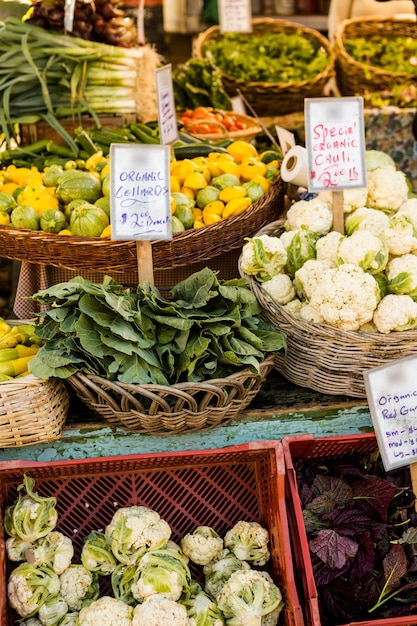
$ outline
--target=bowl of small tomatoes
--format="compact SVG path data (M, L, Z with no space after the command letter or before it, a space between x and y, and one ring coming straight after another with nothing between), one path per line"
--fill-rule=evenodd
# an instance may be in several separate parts
M178 118L183 130L196 137L208 141L220 141L223 139L232 139L230 140L242 139L249 141L256 137L263 129L255 119L246 115L205 106L200 106L193 109L188 109L179 113Z

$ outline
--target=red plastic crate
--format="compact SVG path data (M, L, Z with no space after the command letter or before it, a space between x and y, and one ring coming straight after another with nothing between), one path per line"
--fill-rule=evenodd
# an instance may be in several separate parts
M82 540L91 530L103 528L110 520L118 507L140 504L156 510L172 527L172 539L177 540L200 524L209 525L222 535L240 519L257 521L269 529L271 558L268 569L281 590L285 604L278 623L283 626L304 626L304 619L295 584L285 500L285 467L281 442L275 441L260 441L220 449L108 457L45 463L22 461L0 462L0 521L3 525L4 508L14 502L24 473L36 479L35 489L41 496L56 496L59 519L57 529L74 539L75 555L79 557ZM0 560L2 565L0 577L0 625L11 626L17 618L6 602L7 569L4 536L0 540Z
M297 582L306 611L306 620L307 626L322 626L321 621L317 590L315 583L307 536L298 489L294 461L298 460L340 458L354 452L361 454L369 453L377 449L377 441L374 433L317 438L310 435L301 435L289 436L282 439L282 443L286 468L286 484L287 514L293 549L295 571L302 573L302 578ZM351 623L343 626L412 626L417 625L417 614L393 619L376 619Z

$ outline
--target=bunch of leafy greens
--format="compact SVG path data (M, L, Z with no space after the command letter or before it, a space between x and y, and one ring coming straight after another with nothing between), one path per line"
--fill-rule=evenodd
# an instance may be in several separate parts
M45 342L30 363L32 373L41 378L57 377L66 378L79 371L126 383L154 383L169 385L187 381L194 382L223 377L244 369L258 373L261 362L269 352L285 351L285 336L261 317L259 304L244 278L221 282L214 271L205 267L171 288L169 299L163 297L157 288L149 282L139 284L136 290L126 289L108 277L100 285L78 277L33 294L32 299L47 309L38 314L35 333Z
M375 36L348 38L344 41L344 46L348 54L355 60L368 65L396 73L403 72L412 75L417 75L417 66L416 62L417 54L417 39L407 36L390 36L384 37L379 34Z
M208 58L203 60L190 59L175 68L172 75L174 95L177 110L182 110L201 106L219 108L225 110L232 110L232 103L230 98L223 87L221 71Z
M226 74L233 77L236 82L244 84L249 81L260 82L294 83L306 80L310 80L326 69L330 61L330 53L317 42L304 36L301 30L291 34L285 32L256 34L228 33L217 39L209 40L205 43L202 50L204 57L212 58L214 64Z
M385 473L380 458L379 451L367 455L356 453L342 459L295 460L297 479L320 606L321 624L327 626L372 620L391 619L413 615L417 613L417 517L408 466Z

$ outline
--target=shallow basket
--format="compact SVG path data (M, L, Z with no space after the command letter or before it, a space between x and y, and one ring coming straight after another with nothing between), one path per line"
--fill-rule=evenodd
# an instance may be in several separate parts
M118 508L137 505L145 506L157 512L170 526L173 540L178 543L183 536L201 525L210 526L222 536L240 520L254 520L269 530L271 559L265 566L282 592L284 606L278 621L278 626L303 626L304 621L295 583L285 501L285 470L281 442L265 440L210 450L196 450L116 456L47 462L15 461L0 463L0 523L6 508L14 503L24 474L35 479L35 490L43 497L56 497L58 516L57 530L72 539L74 547L74 562L79 563L83 541L91 531L107 527ZM4 626L12 626L18 623L18 618L7 603L6 586L11 564L7 562L3 537L0 543L0 623ZM112 595L109 576L100 576L100 595ZM203 582L202 568L189 563L193 578Z
M363 373L371 368L386 364L397 359L415 355L417 350L417 331L411 330L387 334L339 330L329 325L310 323L297 318L287 312L285 308L274 302L253 277L245 274L241 268L241 259L238 260L239 272L246 277L261 307L263 316L267 319L278 329L286 334L287 351L285 356L274 354L274 367L286 378L293 383L325 394L350 396L362 398L367 398ZM283 231L283 220L278 220L261 229L255 236L265 234L278 237Z
M1 257L38 264L55 266L72 270L86 270L114 273L121 272L136 271L138 266L137 259L136 242L87 237L65 236L7 226L0 226L0 243ZM243 212L211 225L176 233L171 240L160 240L152 243L153 265L155 269L163 269L179 267L211 259L231 250L242 247L245 237L252 237L261 227L278 218L284 210L284 184L280 178L272 186L269 192Z
M191 134L200 140L205 141L211 141L216 142L228 139L235 141L238 140L252 141L258 134L262 132L262 129L256 119L247 115L232 112L238 122L245 122L246 128L240 130L228 132L224 129L224 132L218 133L203 133L194 132L192 125L184 129ZM204 124L205 122L204 117L203 119L195 120L195 124L196 128L200 124ZM214 121L207 120L211 125ZM181 114L179 114L177 119L181 119ZM220 130L222 126L220 122L219 126Z
M222 79L225 90L231 96L236 96L238 88L259 116L281 115L304 110L304 98L323 96L323 87L334 73L335 55L332 47L328 39L318 31L298 23L281 19L267 18L257 18L252 20L252 32L256 34L271 33L300 34L326 50L329 57L329 62L325 70L317 74L313 79L296 82L254 82L238 83L235 78L222 72ZM222 38L220 27L216 25L199 34L193 45L193 56L200 60L204 58L204 46L210 40ZM251 36L250 32L247 36Z
M415 18L401 18L362 17L345 20L340 24L335 33L333 46L336 57L336 78L339 89L343 96L361 95L367 91L379 91L385 88L392 89L394 84L404 84L416 81L416 74L410 74L403 72L392 72L356 60L346 51L344 43L347 39L354 39L360 37L368 38L373 37L417 37L417 27Z
M61 380L53 378L49 379L40 379L31 374L27 376L0 383L0 448L13 447L20 447L54 441L62 436L68 410L69 396L66 384Z
M222 379L214 379L196 383L186 382L167 386L155 384L128 384L78 372L70 377L68 381L84 404L93 412L110 424L123 427L129 430L145 434L164 435L206 430L237 418L239 413L246 408L259 391L267 375L273 367L273 357L271 356L261 363L258 375L247 370L240 371Z

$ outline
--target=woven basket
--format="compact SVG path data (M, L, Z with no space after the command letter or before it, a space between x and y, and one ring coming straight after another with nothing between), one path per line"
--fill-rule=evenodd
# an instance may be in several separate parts
M20 447L42 443L52 442L62 436L68 409L69 395L65 383L61 380L53 378L45 380L31 375L0 383L0 448L11 447Z
M245 122L246 128L236 131L227 132L223 126L224 132L211 134L207 133L203 134L194 131L192 125L186 127L186 131L201 140L206 141L212 141L217 142L225 139L250 141L256 137L262 130L262 129L258 122L252 117L243 114L233 113L233 115L238 122ZM204 124L205 120L203 119L195 120L195 128L200 124ZM219 126L220 130L222 127L221 122ZM206 120L211 124L214 122ZM176 116L180 119L181 115Z
M137 270L136 242L86 237L65 236L7 226L0 226L0 248L2 257L44 265L49 265L74 270L86 270L114 273ZM264 196L242 213L211 225L174 234L172 239L153 242L152 248L154 269L174 268L207 260L242 246L245 237L250 237L266 224L278 218L284 210L284 184L280 178Z
M343 21L336 30L333 47L336 57L336 78L339 90L343 96L361 95L368 91L377 91L387 88L392 89L393 85L416 81L416 74L388 71L356 60L347 53L344 43L347 39L379 37L417 37L417 26L414 18L389 18L373 17L367 18L361 17Z
M259 116L267 116L281 115L304 110L304 99L310 97L319 97L323 95L323 89L329 78L334 74L335 56L329 40L317 30L306 27L301 24L285 20L270 18L257 18L252 20L253 33L257 34L266 32L292 34L300 33L304 37L312 41L327 51L329 58L329 63L325 70L310 80L301 81L297 83L291 82L276 83L272 82L248 82L240 84L232 76L222 73L222 79L225 90L231 96L235 96L238 88ZM193 56L201 61L204 57L204 46L210 40L222 38L222 34L219 26L213 26L198 35L193 46Z
M274 368L293 383L302 387L309 388L324 394L349 396L365 398L366 392L363 374L368 369L386 364L397 359L415 355L417 351L417 331L404 331L387 335L378 333L363 333L339 330L329 325L323 325L306 322L291 315L284 308L273 301L254 278L245 274L242 270L239 259L239 272L248 279L251 288L261 307L263 316L273 324L277 329L286 334L287 348L286 356L274 355ZM283 231L283 220L278 220L261 229L257 235L265 234L278 237Z
M247 370L235 373L223 379L217 379L196 383L180 383L169 386L154 384L137 385L111 381L97 376L77 373L68 379L81 401L92 411L111 425L124 427L129 430L145 434L166 435L207 430L236 419L241 411L246 408L259 391L261 386L274 364L273 356L261 363L259 374L255 374Z

